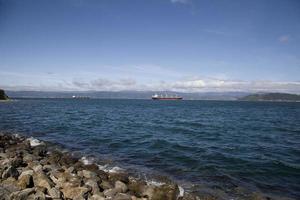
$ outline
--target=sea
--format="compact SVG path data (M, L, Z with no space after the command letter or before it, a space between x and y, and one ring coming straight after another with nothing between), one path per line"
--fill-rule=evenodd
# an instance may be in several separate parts
M159 182L166 178L177 182L186 192L197 193L211 193L218 194L225 199L234 199L238 196L251 192L255 192L278 197L288 197L294 199L300 199L300 103L294 102L257 102L235 101L163 101L141 100L105 99L19 99L7 102L0 102L0 131L17 133L56 144L73 153L82 156L86 162L97 162L102 169L111 170L125 170L148 181Z

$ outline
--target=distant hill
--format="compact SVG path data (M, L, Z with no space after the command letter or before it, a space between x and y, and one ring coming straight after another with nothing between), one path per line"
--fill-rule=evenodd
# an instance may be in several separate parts
M83 96L91 98L105 99L151 99L151 96L156 93L161 94L176 95L181 96L186 100L236 100L239 98L249 94L244 92L213 92L191 93L184 93L168 91L120 91L116 92L100 91L86 91L78 92L74 91L58 92L34 91L7 91L7 94L12 98L70 98L73 96Z
M6 95L4 90L0 89L0 100L7 100L8 98L8 96Z
M249 95L239 98L239 100L246 101L300 101L300 95L295 94L281 93L266 93L262 94L253 94Z

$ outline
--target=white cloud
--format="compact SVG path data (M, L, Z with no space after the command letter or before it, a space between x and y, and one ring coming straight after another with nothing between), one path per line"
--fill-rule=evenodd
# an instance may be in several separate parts
M286 35L283 35L278 38L278 39L280 43L288 43L290 39L290 36Z

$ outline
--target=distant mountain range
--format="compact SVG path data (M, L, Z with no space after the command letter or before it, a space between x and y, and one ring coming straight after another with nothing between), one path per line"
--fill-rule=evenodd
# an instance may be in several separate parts
M253 101L300 101L300 95L295 94L279 93L259 93L255 94L244 92L214 92L192 93L185 93L166 91L121 91L117 92L97 91L71 92L56 92L34 91L6 91L7 95L12 98L72 98L72 96L78 96L91 98L104 99L151 99L152 94L160 94L177 95L183 97L184 100L230 100Z
M161 94L176 95L181 96L186 100L236 100L240 98L249 94L244 92L216 92L194 93L185 93L166 91L123 91L115 92L97 91L75 92L56 92L34 91L7 91L6 94L12 98L72 98L72 96L82 96L92 98L120 99L151 99L152 94Z
M295 94L279 93L266 93L264 94L251 94L240 98L237 100L250 101L300 101L300 95Z

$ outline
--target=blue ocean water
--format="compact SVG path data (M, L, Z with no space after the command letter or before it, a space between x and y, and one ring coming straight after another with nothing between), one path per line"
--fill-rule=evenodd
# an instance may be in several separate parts
M125 168L136 169L141 172L161 174L179 182L191 190L200 191L203 186L224 191L229 193L239 186L255 191L259 191L270 194L287 196L294 198L300 198L300 103L268 102L209 101L168 101L134 100L66 99L23 99L0 104L0 131L15 131L20 133L60 144L66 148L99 158L110 160L116 165Z

